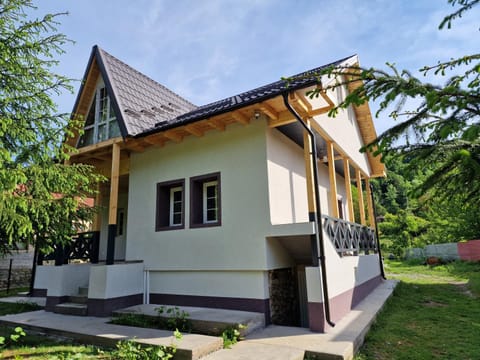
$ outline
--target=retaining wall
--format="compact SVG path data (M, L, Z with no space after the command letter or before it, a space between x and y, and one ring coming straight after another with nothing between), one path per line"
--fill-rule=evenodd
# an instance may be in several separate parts
M438 257L444 259L453 260L476 261L480 261L480 240L471 240L466 242L452 243L438 244L428 245L424 248L415 248L407 249L406 256L408 258L419 258Z

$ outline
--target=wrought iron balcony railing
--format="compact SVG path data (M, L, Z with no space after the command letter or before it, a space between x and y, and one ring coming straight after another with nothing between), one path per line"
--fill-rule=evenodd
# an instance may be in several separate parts
M377 253L377 244L374 230L366 226L359 224L346 221L345 220L322 215L324 232L328 237L334 246L337 252L341 256L350 255L357 256L363 253L367 256L370 252Z
M37 263L41 266L45 260L54 260L56 265L67 264L73 260L79 260L94 263L98 263L99 251L99 244L100 232L96 231L89 232L79 233L73 237L71 242L63 246L55 245L54 247L54 251L44 256L40 251Z

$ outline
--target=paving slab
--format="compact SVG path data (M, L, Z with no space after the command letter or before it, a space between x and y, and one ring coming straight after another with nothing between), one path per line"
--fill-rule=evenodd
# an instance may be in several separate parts
M119 340L135 339L138 343L153 345L177 345L177 352L175 359L191 359L195 360L210 353L223 348L222 338L195 334L183 334L182 339L178 340L173 336L173 332L164 330L140 328L113 324L109 324L110 318L105 318L85 316L72 316L53 313L41 310L32 312L1 316L0 323L9 326L20 326L26 330L31 330L42 333L70 338L83 342L104 346L114 346Z
M304 360L304 350L287 346L263 344L247 341L239 342L230 349L224 349L211 354L201 360L279 360Z
M115 311L114 314L139 314L156 318L160 315L156 309L163 307L167 309L175 307L180 312L185 311L188 315L188 319L191 320L193 332L218 336L226 329L230 327L235 327L242 323L243 327L240 331L243 337L254 331L265 327L265 316L261 313L233 310L207 308L183 306L177 306L153 304L142 304ZM166 313L162 318L167 318Z

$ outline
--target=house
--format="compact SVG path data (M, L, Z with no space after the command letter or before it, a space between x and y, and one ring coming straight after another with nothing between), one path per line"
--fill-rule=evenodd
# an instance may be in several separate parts
M376 138L368 103L347 109L332 120L326 113L359 83L321 92L319 97L310 99L307 92L322 84L326 86L333 80L323 76L320 84L317 73L322 67L293 76L288 82L281 80L213 103L198 107L94 45L73 111L75 117L84 121L84 132L71 141L79 150L72 154L69 162L91 164L109 179L108 184L100 184L95 202L103 208L94 223L92 233L78 236L77 245L85 251L83 256L76 250L76 257L91 259L86 263L69 263L67 258L57 258L56 266L46 265L37 267L34 293L47 295L47 311L55 311L59 304L72 298L82 289L87 294L87 314L95 316L106 316L116 309L143 303L183 305L244 310L264 313L267 323L308 327L316 331L323 331L346 314L382 281L382 265L374 229L375 222L369 179L385 175L385 169L379 158L358 149ZM356 55L323 66L350 66L359 63ZM352 197L352 185L358 189L358 200Z

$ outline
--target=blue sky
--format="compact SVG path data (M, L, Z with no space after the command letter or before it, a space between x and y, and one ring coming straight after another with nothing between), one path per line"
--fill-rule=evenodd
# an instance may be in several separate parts
M82 78L92 46L96 44L118 58L196 104L201 105L275 81L281 77L295 74L353 54L358 54L362 66L384 67L387 61L396 63L398 67L415 71L428 64L458 56L478 52L480 8L475 9L455 23L451 30L437 30L441 19L453 9L445 0L134 0L87 0L77 1L39 0L34 3L38 8L36 15L66 11L70 14L61 18L60 30L76 43L65 47L66 54L61 57L58 71L74 79ZM71 111L76 94L64 94L57 99L60 111ZM377 131L381 132L392 124L385 114L376 121Z

